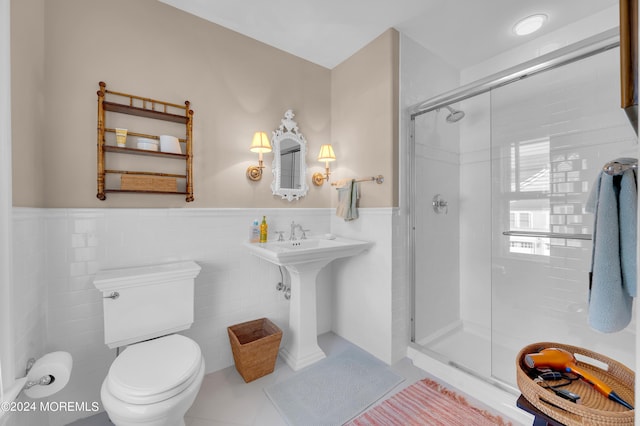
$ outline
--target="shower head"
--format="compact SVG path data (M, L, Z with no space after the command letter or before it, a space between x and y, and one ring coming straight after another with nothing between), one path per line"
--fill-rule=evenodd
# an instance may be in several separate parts
M463 118L464 118L465 114L463 111L455 110L449 106L444 107L448 109L450 113L446 118L446 121L450 123L454 123L459 121Z

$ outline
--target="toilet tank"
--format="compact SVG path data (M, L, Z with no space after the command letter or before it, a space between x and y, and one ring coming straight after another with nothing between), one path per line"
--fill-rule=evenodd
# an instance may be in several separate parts
M118 347L165 335L189 328L194 321L194 281L202 268L192 260L173 263L136 267L104 270L97 273L94 280L95 287L102 292L103 299L105 343L111 348Z

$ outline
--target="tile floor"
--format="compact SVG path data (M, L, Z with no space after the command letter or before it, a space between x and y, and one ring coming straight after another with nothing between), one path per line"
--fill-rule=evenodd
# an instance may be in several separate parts
M282 359L278 358L274 372L268 375L246 384L234 366L206 375L197 398L185 417L185 426L282 426L286 424L268 398L264 392L263 388L287 378L295 373ZM426 372L414 366L409 359L405 358L391 366L392 370L406 379L381 399L381 401L419 380L426 377L430 377ZM328 357L341 352L352 344L331 332L319 336L319 345L324 350ZM74 422L70 426L112 426L105 413L101 413L92 417Z

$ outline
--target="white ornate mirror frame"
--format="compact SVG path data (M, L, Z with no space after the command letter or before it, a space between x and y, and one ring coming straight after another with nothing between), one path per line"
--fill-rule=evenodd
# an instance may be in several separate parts
M290 202L306 195L308 191L308 186L306 182L306 141L304 137L298 130L297 123L293 120L294 114L291 109L286 111L279 127L272 135L272 144L274 156L272 168L274 179L271 186L274 195L278 195Z

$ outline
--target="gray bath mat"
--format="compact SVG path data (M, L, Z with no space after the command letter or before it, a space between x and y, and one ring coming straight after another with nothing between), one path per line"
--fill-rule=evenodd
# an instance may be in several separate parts
M283 381L264 389L267 395L288 423L293 426L311 425L318 426L336 426L341 425L353 418L370 406L405 379L393 372L387 365L364 351L357 349L348 349L338 355L324 359L316 364L306 368Z

